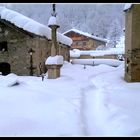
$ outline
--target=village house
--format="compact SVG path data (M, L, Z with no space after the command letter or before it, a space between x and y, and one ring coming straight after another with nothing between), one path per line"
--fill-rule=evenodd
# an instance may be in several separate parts
M80 59L97 58L113 58L117 57L113 55L107 56L98 56L100 57L96 56L95 57L93 56L89 56L90 52L88 54L87 51L90 51L101 49L103 50L107 48L106 47L107 39L104 39L90 34L76 29L71 29L63 33L65 35L69 37L73 40L73 42L71 46L71 50L77 49L83 52L82 55L79 56ZM76 56L77 57L72 57L75 55L71 55L71 59L74 59L78 57Z
M107 40L96 36L92 35L88 33L86 33L76 29L71 29L63 33L65 35L71 38L73 41L71 48L72 49L87 50L96 50L97 48L98 47L102 45L104 47L106 46Z
M45 63L46 59L50 56L51 50L52 39L51 38L51 30L50 28L31 19L19 13L9 9L2 7L0 7L0 72L4 75L6 75L10 73L15 73L19 75L34 75L38 76L42 74L42 73L46 73L47 69L46 70ZM68 37L64 35L57 32L57 46L59 51L59 55L63 56L65 61L69 61L70 57L69 51L72 43L72 40Z

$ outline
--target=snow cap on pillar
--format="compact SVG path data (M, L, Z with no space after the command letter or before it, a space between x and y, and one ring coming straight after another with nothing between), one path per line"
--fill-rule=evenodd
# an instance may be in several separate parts
M52 16L49 18L48 25L49 27L53 25L55 25L59 27L58 21L56 17Z
M54 25L58 27L59 28L60 27L58 23L58 19L56 17L57 14L55 10L55 4L53 4L53 11L51 15L53 15L49 18L48 25L49 27L54 26Z

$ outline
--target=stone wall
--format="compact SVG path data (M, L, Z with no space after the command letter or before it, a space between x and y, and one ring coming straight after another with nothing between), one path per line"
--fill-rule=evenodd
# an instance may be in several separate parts
M92 59L93 57L89 55L81 55L79 59Z
M93 57L89 55L81 55L79 58L75 57L71 57L71 61L73 59L95 59L93 58L98 59L117 59L117 55L111 55L99 56Z
M59 55L62 55L64 57L64 61L68 61L69 63L70 59L70 47L62 44L60 44L58 45L59 49Z
M28 73L28 71L26 67L26 65L28 65L27 59L27 55L26 50L27 50L26 45L26 36L20 32L16 31L11 28L10 28L3 24L0 24L0 26L3 31L3 33L1 33L0 40L0 42L7 41L8 51L4 52L0 52L0 62L6 62L10 64L11 68L11 72L15 73L20 74Z
M93 58L102 59L117 59L117 55L106 55L104 56L97 56Z
M117 56L116 55L112 55L98 56L93 57L91 56L83 55L79 57L82 59L89 59L93 58L98 59L117 59Z
M8 49L8 51L6 52L0 52L0 62L6 62L10 64L11 68L11 72L20 75L29 75L30 73L30 68L29 70L30 64L30 56L28 51L32 48L35 52L34 54L33 52L33 65L35 68L33 72L34 72L34 75L38 75L43 72L45 72L45 58L47 58L50 54L50 44L48 40L44 38L41 38L37 36L34 36L32 37L17 30L15 30L3 24L1 24L1 28L6 31L6 35L3 33L0 38L0 42L5 41L7 41ZM41 62L41 71L39 67L39 66Z
M31 48L34 50L33 57L33 67L35 68L34 71L34 75L38 75L38 76L42 74L42 73L46 73L46 71L47 71L45 66L45 62L48 56L50 56L50 51L51 43L47 40L45 38L35 37L36 38L31 38L27 40L26 41L27 49L29 52L30 47ZM30 66L30 56L28 52L28 59L27 57L28 65L29 68Z
M133 4L132 8L128 9L125 13L125 80L128 82L140 82L140 38L139 40L140 34L140 18L139 14L140 12L140 4Z

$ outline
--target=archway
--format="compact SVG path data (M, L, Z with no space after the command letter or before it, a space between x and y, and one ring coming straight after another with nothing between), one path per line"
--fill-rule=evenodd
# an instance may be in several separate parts
M0 62L0 71L2 74L3 75L9 75L7 74L11 73L11 71L10 64L5 62Z

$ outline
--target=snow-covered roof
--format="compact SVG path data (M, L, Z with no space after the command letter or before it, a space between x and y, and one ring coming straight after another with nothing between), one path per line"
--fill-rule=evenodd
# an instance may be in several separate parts
M73 32L72 31L79 34L83 35L96 40L104 42L107 42L107 39L104 39L90 34L86 32L84 32L73 28L63 33L64 35L69 32Z
M127 3L126 5L125 3L124 10L125 11L131 8L132 7L132 3Z
M46 38L51 40L51 29L48 27L36 21L21 14L15 11L8 9L4 7L0 6L0 15L1 19L3 19L12 23L18 27L26 31L33 33L37 35L46 37ZM72 39L64 35L57 32L57 38L58 42L59 42L66 45L71 46L72 42Z

